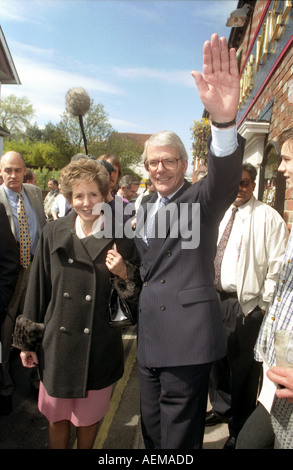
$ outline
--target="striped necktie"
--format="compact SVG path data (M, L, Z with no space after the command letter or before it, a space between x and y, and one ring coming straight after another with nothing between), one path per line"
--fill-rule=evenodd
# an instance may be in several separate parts
M19 193L19 198L17 206L17 211L19 231L20 255L20 263L25 269L29 266L31 259L30 239L28 221L27 216L24 205L22 196Z
M151 242L151 238L152 239L154 235L153 232L153 226L156 214L158 213L156 211L152 216L148 222L147 226L146 237L147 241L147 245L150 246ZM168 198L162 197L161 197L159 201L158 210L163 206L168 204L169 200Z
M221 266L225 250L231 233L233 224L235 219L235 215L238 208L233 206L231 215L225 228L221 238L218 244L216 256L214 261L215 271L215 279L214 283L216 287L218 290L222 290L220 280L221 270Z

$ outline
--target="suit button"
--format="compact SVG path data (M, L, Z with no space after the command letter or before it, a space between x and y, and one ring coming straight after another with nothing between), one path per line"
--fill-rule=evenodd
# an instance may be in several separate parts
M166 308L164 305L161 305L160 308L163 312Z
M63 326L61 326L60 329L61 332L66 332L66 328Z
M143 286L144 285L145 288L148 284L148 282L144 282Z
M87 302L91 302L92 298L91 295L86 295L85 299Z
M89 335L90 331L89 328L85 328L84 330L84 334Z
M162 285L163 284L165 283L165 279L161 279L160 281Z
M170 251L168 251L167 254L168 257L172 256L172 252Z
M63 294L64 298L70 298L70 297L69 293L66 292Z
M69 258L68 261L69 264L71 264L75 261L73 259Z

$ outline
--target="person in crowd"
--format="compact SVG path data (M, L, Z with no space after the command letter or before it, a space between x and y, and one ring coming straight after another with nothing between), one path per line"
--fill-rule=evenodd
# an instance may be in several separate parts
M28 169L26 169L26 173L25 173L23 182L25 183L37 185L36 181L36 177L34 172L32 170Z
M293 271L292 267L293 251L293 235L291 230L283 262L270 306L266 313L256 342L255 353L256 360L266 363L269 369L266 374L270 382L276 383L276 388L271 392L271 387L263 386L270 390L267 394L271 395L271 409L269 414L268 407L268 398L265 406L260 402L246 422L238 436L236 448L241 449L275 448L280 449L293 449L293 373L292 349L288 348L288 366L284 367L276 366L275 331L282 330L293 332L293 291L292 287ZM278 139L281 157L281 162L278 169L284 175L289 189L293 191L293 127L282 132Z
M11 399L14 388L14 384L9 369L9 362L13 329L16 317L22 312L28 279L30 271L31 261L34 255L41 231L46 224L46 220L43 207L42 194L40 188L32 184L24 184L23 181L26 170L24 159L18 152L10 151L1 156L0 163L0 171L4 181L4 184L0 186L0 202L4 204L12 232L19 246L20 251L19 270L17 282L11 299L7 308L7 312L1 330L2 360L0 367L0 414L7 414L11 411L12 405Z
M51 215L53 220L63 217L67 215L72 211L72 207L68 201L64 196L60 188L60 183L59 186L59 191L51 206Z
M150 179L148 179L145 183L145 191L138 196L135 201L135 210L137 211L140 205L146 203L152 196L155 191L155 188Z
M48 185L49 191L44 200L44 209L46 217L49 221L53 221L53 217L51 212L53 204L59 193L58 181L55 179L53 179L52 178L48 180Z
M118 196L120 197L127 203L131 202L136 196L138 189L139 185L139 181L137 181L137 178L131 175L124 175L119 182L119 189L117 193Z
M212 120L212 138L209 144L209 171L207 177L194 185L189 184L184 177L188 164L188 155L180 138L172 132L165 131L152 135L145 144L143 156L147 172L157 191L145 207L150 210L146 215L139 209L138 214L135 240L142 262L140 271L143 285L140 297L138 331L138 364L141 399L142 430L146 449L177 449L202 448L210 371L212 362L224 356L225 352L223 328L219 303L214 285L214 261L219 223L225 212L237 195L243 155L244 139L236 133L236 117L239 98L239 79L235 49L228 50L226 39L215 34L204 44L203 57L203 75L196 71L192 72L202 101ZM171 211L175 214L174 218L177 222L178 234L172 236ZM152 227L159 229L158 235L151 237L152 231L149 224L158 210ZM165 230L160 233L160 221L165 222ZM194 215L199 205L200 217ZM167 206L159 209L159 205L169 202Z
M108 162L112 165L114 169L110 174L110 192L112 196L117 192L120 179L122 178L122 170L120 162L118 157L112 154L103 154L97 159L99 160Z
M41 378L38 405L40 410L49 420L50 448L67 448L71 422L76 426L78 448L92 448L97 433L98 423L109 409L112 386L123 374L123 347L120 329L111 327L109 323L108 301L111 289L110 274L114 275L114 284L120 295L132 301L137 299L140 289L140 282L137 256L133 239L115 238L114 228L111 236L106 237L108 220L101 210L101 206L109 191L109 176L105 168L89 158L70 162L61 172L60 177L62 192L73 207L74 212L47 225L42 234L32 268L22 320L28 321L28 325L24 330L16 328L13 342L21 351L21 359L25 367L33 367L38 364ZM26 339L37 323L44 325L43 338L35 349L33 341Z
M242 165L242 176L237 197L222 219L219 227L218 250L215 260L216 284L221 304L222 314L227 341L227 354L224 358L214 363L211 371L209 393L212 409L207 413L206 426L210 426L225 422L229 422L229 436L224 448L235 448L237 436L245 421L255 408L261 379L261 364L254 359L254 347L264 315L272 298L278 275L281 267L288 238L288 229L283 219L275 209L256 199L253 194L257 170L249 162ZM231 226L231 216L233 221Z
M6 315L7 308L15 288L19 271L19 248L11 230L4 204L0 203L0 241L1 239L0 248L0 328Z

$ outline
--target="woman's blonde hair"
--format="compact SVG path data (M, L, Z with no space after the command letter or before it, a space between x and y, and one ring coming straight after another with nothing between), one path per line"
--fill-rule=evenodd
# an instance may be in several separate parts
M73 186L78 180L95 181L101 193L104 198L106 197L109 191L109 174L105 168L101 163L96 160L88 159L81 159L74 161L70 162L67 166L63 168L60 174L60 181L61 189L62 193L66 199L70 202L72 201L72 190Z

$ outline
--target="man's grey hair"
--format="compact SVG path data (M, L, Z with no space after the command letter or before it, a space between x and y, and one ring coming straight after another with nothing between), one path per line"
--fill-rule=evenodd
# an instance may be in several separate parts
M168 146L178 148L182 161L188 161L188 155L184 145L178 135L173 132L169 131L160 131L160 132L153 134L145 143L144 147L144 151L142 155L143 161L145 162L147 158L147 149L148 145L159 146Z
M129 175L124 175L119 182L119 187L120 189L123 185L127 190L132 184L136 185L139 185L140 183L135 176Z

